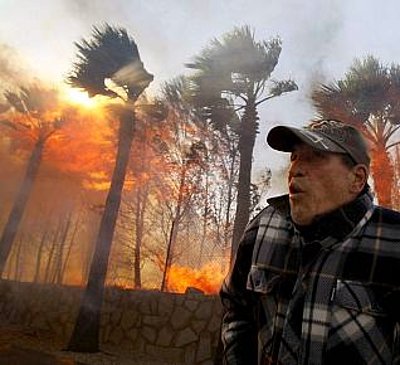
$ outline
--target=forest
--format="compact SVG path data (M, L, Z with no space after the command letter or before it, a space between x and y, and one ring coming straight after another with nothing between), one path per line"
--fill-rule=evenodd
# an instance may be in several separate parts
M277 80L272 76L280 59L283 43L279 37L258 41L251 26L238 27L212 40L186 63L185 75L179 75L164 84L156 96L146 91L154 77L139 53L140 47L124 28L106 24L93 27L91 35L76 42L76 56L64 89L51 87L37 80L15 83L3 71L0 104L0 200L0 270L2 279L8 280L87 287L70 348L94 344L82 344L79 324L88 314L88 303L97 298L100 304L105 285L133 289L185 292L188 287L195 287L208 294L217 293L233 257L246 224L266 203L261 198L270 187L272 174L269 166L257 177L252 174L254 143L259 134L260 119L258 113L260 105L298 90L295 78ZM400 65L388 65L371 55L355 61L342 78L315 85L309 99L315 109L315 119L325 118L338 119L358 127L370 143L372 161L370 182L378 204L400 210L400 136ZM95 311L99 316L102 304ZM287 184L283 175L280 183Z

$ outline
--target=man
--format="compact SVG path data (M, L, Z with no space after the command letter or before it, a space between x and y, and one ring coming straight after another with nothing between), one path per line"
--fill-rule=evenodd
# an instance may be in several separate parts
M366 144L360 133L352 127L337 121L323 120L301 129L281 126L273 128L268 135L267 142L274 149L291 153L288 181L289 194L268 200L269 204L248 226L241 241L233 266L221 289L221 297L225 311L222 328L225 364L233 365L274 364L330 364L351 365L400 364L398 335L400 311L400 214L373 204L367 181L370 161Z

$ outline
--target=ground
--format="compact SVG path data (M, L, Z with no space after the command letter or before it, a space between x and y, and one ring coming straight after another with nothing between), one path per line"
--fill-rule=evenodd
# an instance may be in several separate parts
M15 325L0 325L0 365L169 365L160 359L148 358L130 353L119 353L106 349L102 352L94 354L85 354L73 353L61 350L65 344L59 342L52 336L45 332L41 332L34 330L28 330Z

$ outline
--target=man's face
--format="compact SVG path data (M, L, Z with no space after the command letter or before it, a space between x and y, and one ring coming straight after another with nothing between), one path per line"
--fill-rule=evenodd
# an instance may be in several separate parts
M289 193L289 198L292 218L295 223L301 225L310 225L316 216L330 212L343 205L351 201L354 197L350 190L353 179L352 170L344 164L342 157L338 154L320 151L313 148L303 143L298 143L291 154L291 159L288 177Z

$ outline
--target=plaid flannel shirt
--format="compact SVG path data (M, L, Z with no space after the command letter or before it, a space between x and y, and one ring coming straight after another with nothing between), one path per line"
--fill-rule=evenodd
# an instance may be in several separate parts
M231 365L279 364L283 365L302 364L371 364L400 364L399 356L400 278L400 214L372 204L371 196L367 192L353 202L321 219L311 232L300 232L291 221L287 196L270 199L270 205L257 216L248 226L238 250L232 270L225 280L220 293L225 312L222 327L222 339L224 346L224 363Z

